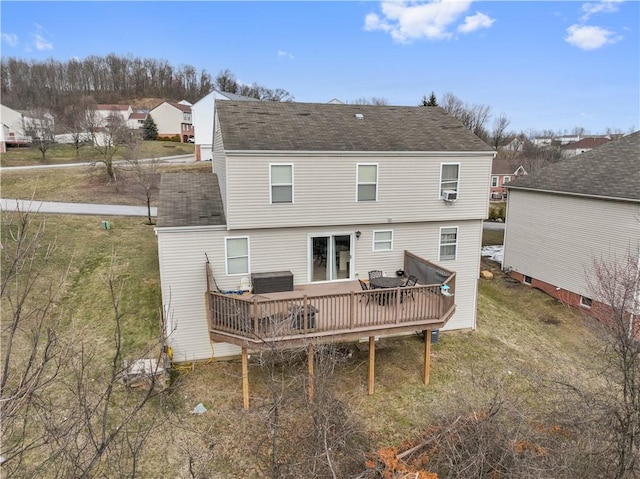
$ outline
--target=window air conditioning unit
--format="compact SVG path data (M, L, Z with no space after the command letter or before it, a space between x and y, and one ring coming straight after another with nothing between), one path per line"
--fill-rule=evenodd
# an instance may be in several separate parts
M444 190L442 194L442 198L444 201L451 202L457 200L457 191L448 190Z

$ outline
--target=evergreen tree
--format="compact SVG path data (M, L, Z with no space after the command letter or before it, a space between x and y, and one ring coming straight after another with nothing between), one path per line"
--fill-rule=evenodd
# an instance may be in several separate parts
M437 100L434 92L432 91L430 96L428 100L427 100L426 96L423 96L422 102L422 106L438 106Z
M143 140L156 140L158 136L158 129L156 124L151 115L147 115L147 116L143 123L142 130L143 136L142 134Z

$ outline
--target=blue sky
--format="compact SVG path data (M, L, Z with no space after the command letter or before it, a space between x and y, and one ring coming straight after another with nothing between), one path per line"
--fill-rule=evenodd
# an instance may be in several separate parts
M582 127L594 135L609 128L626 132L640 129L640 2L636 1L466 1L400 2L349 1L297 2L248 1L44 2L1 0L1 56L33 60L81 58L112 53L167 60L175 66L188 64L213 75L227 68L241 81L289 91L298 102L326 102L335 97L349 103L361 98L379 97L394 105L417 105L424 95L452 93L469 105L489 105L494 118L504 112L511 121L510 129L528 132L549 129L559 131Z

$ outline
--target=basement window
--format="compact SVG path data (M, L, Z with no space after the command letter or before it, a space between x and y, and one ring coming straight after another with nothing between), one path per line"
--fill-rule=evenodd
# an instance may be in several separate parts
M586 308L591 308L592 306L592 299L587 297L581 296L580 299L580 305Z
M530 276L526 276L526 274L523 279L523 283L529 285L533 284L532 283L532 278Z

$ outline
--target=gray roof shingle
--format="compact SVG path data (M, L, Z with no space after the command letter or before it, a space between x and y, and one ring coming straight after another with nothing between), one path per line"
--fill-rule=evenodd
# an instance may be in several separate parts
M508 184L508 189L526 189L589 196L596 196L626 200L640 200L640 130L617 140L612 141L568 160L563 160L540 170L534 174L518 178Z
M440 151L444 152L467 151L492 151L491 147L467 129L456 119L438 107L384 106L281 102L244 102L224 101L216 104L225 150L287 151L401 152ZM355 115L362 115L361 120Z
M163 173L161 176L159 204L157 222L157 227L195 226L222 225L226 224L217 174L210 173Z

